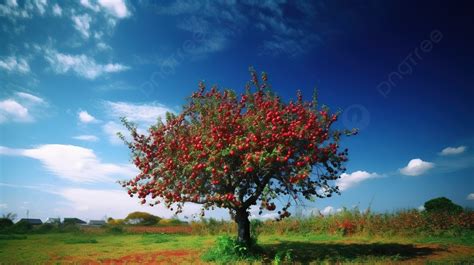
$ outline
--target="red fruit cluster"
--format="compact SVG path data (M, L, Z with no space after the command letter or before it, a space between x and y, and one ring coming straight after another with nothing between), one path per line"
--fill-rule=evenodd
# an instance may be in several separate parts
M139 135L133 126L124 119L124 123L131 131L133 140L128 144L132 151L135 165L140 169L141 173L133 179L121 182L131 196L136 195L145 203L147 198L153 199L152 205L163 201L168 208L175 202L179 213L184 202L201 203L205 210L214 205L235 210L248 207L263 199L264 189L271 189L273 194L296 196L300 194L307 198L314 196L324 197L338 191L336 186L331 186L330 181L337 179L344 170L341 163L347 160L347 149L339 152L339 131L330 131L331 126L337 119L337 114L329 114L327 108L317 109L316 102L303 102L300 92L297 102L284 103L268 89L266 74L261 78L264 82L261 86L256 74L252 71L252 80L257 89L253 93L248 86L245 93L239 96L232 90L219 91L215 86L207 93L204 84L200 83L200 89L190 97L190 102L179 115L168 114L166 121L150 128L148 135ZM275 211L276 205L268 202L266 209ZM289 215L285 208L284 215Z

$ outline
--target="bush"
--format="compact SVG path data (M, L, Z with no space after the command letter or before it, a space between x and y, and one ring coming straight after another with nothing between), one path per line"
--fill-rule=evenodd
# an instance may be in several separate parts
M454 203L449 199L445 197L439 197L425 202L424 207L427 212L432 213L438 213L442 212L446 213L457 214L461 213L463 211L462 207Z
M33 227L30 223L24 220L22 220L13 225L9 230L10 232L14 233L23 234L32 231Z
M169 219L161 219L159 222L160 225L167 226L171 226L178 225L187 224L187 223L176 218L173 218Z
M124 231L122 227L120 226L109 226L106 231L109 233L114 234L122 234Z
M132 212L125 218L125 222L126 224L137 225L156 225L161 219L160 217L144 212Z
M76 225L73 223L64 223L59 226L59 232L69 233L70 232L80 232L80 228Z
M5 218L0 218L0 231L1 231L14 225L13 221L11 219Z
M216 244L206 252L205 252L201 258L205 261L211 262L215 262L221 264L226 264L237 261L248 261L257 260L261 249L257 246L255 238L252 238L252 242L250 246L246 246L242 243L231 237L227 236L219 236L216 241Z
M273 262L273 264L278 265L283 264L281 263L288 264L293 264L293 252L290 248L289 250L283 250L276 253Z
M124 219L114 219L110 217L110 218L107 219L107 224L112 225L124 225L125 223Z
M35 230L39 233L45 233L54 232L52 231L57 230L57 226L53 224L49 223L45 223L41 225Z
M262 221L258 219L254 219L250 221L250 233L252 238L258 238L262 230L261 230L263 226L264 225Z

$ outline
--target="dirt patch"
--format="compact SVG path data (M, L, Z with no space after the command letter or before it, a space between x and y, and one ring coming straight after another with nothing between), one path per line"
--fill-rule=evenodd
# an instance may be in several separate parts
M200 252L195 250L164 250L162 251L139 253L135 253L116 258L101 258L97 254L86 257L68 256L63 257L55 256L51 256L51 262L48 264L54 264L101 265L109 265L116 264L121 265L144 264L205 264L199 259ZM391 262L387 260L387 263L394 264L424 264L428 261L439 261L441 265L444 260L454 260L462 258L474 257L474 247L455 245L446 246L438 244L413 244L413 254L403 254L401 260ZM379 249L384 256L390 256L391 253L399 253L395 250ZM309 259L305 259L303 263L310 262L318 257L308 257ZM269 256L263 259L271 263L273 256ZM377 254L377 248L376 252L370 251L365 254L372 255Z
M121 265L144 264L150 264L148 265L157 264L202 264L197 251L179 250L167 250L163 251L131 254L117 258L105 259L100 259L86 258L70 256L63 257L52 262L51 264L59 263L62 264L93 265Z
M438 261L447 260L466 257L470 257L474 258L474 247L465 246L461 245L453 245L447 246L439 244L417 244L414 246L418 249L424 249L429 248L435 250L429 255L424 257L420 257L413 259L408 260L409 263L418 264L424 264L428 261Z

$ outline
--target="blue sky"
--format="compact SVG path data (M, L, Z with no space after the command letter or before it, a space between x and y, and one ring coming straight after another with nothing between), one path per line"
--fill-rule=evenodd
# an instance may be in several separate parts
M96 219L108 216L119 218L134 210L144 210L168 218L173 214L165 209L140 206L136 199L130 199L115 181L132 177L137 171L130 163L128 150L114 133L124 130L118 118L125 115L144 129L167 111L177 112L200 81L242 91L247 80L249 66L268 73L274 89L285 101L295 97L295 90L300 89L309 101L314 87L318 87L321 102L342 113L337 127L360 128L360 135L345 139L342 144L350 149L347 171L338 182L343 195L307 203L304 209L308 211L319 209L325 213L357 205L363 210L370 204L374 211L388 211L418 207L432 197L445 196L463 206L474 207L474 124L472 115L474 72L474 38L470 7L462 2L435 4L428 2L406 3L370 1L350 4L330 1L288 3L284 1L190 1L154 3L150 1L96 0L71 2L6 0L0 2L0 184L0 213L15 212L21 217L29 216L38 218L75 216L86 219ZM184 215L191 216L198 211L199 206L189 204ZM207 216L229 218L224 210L216 210Z

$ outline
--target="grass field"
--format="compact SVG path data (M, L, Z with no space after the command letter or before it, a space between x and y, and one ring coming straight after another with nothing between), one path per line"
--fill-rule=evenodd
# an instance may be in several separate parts
M217 236L182 235L176 234L124 234L90 233L61 233L0 236L0 264L205 264L200 257L208 249L212 247ZM259 237L259 243L263 248L262 257L253 263L260 264L274 264L279 253L290 253L292 262L298 264L349 264L353 263L392 264L404 263L411 264L474 264L474 238L473 234L460 237L401 238L349 237L307 234L309 235L263 235Z

